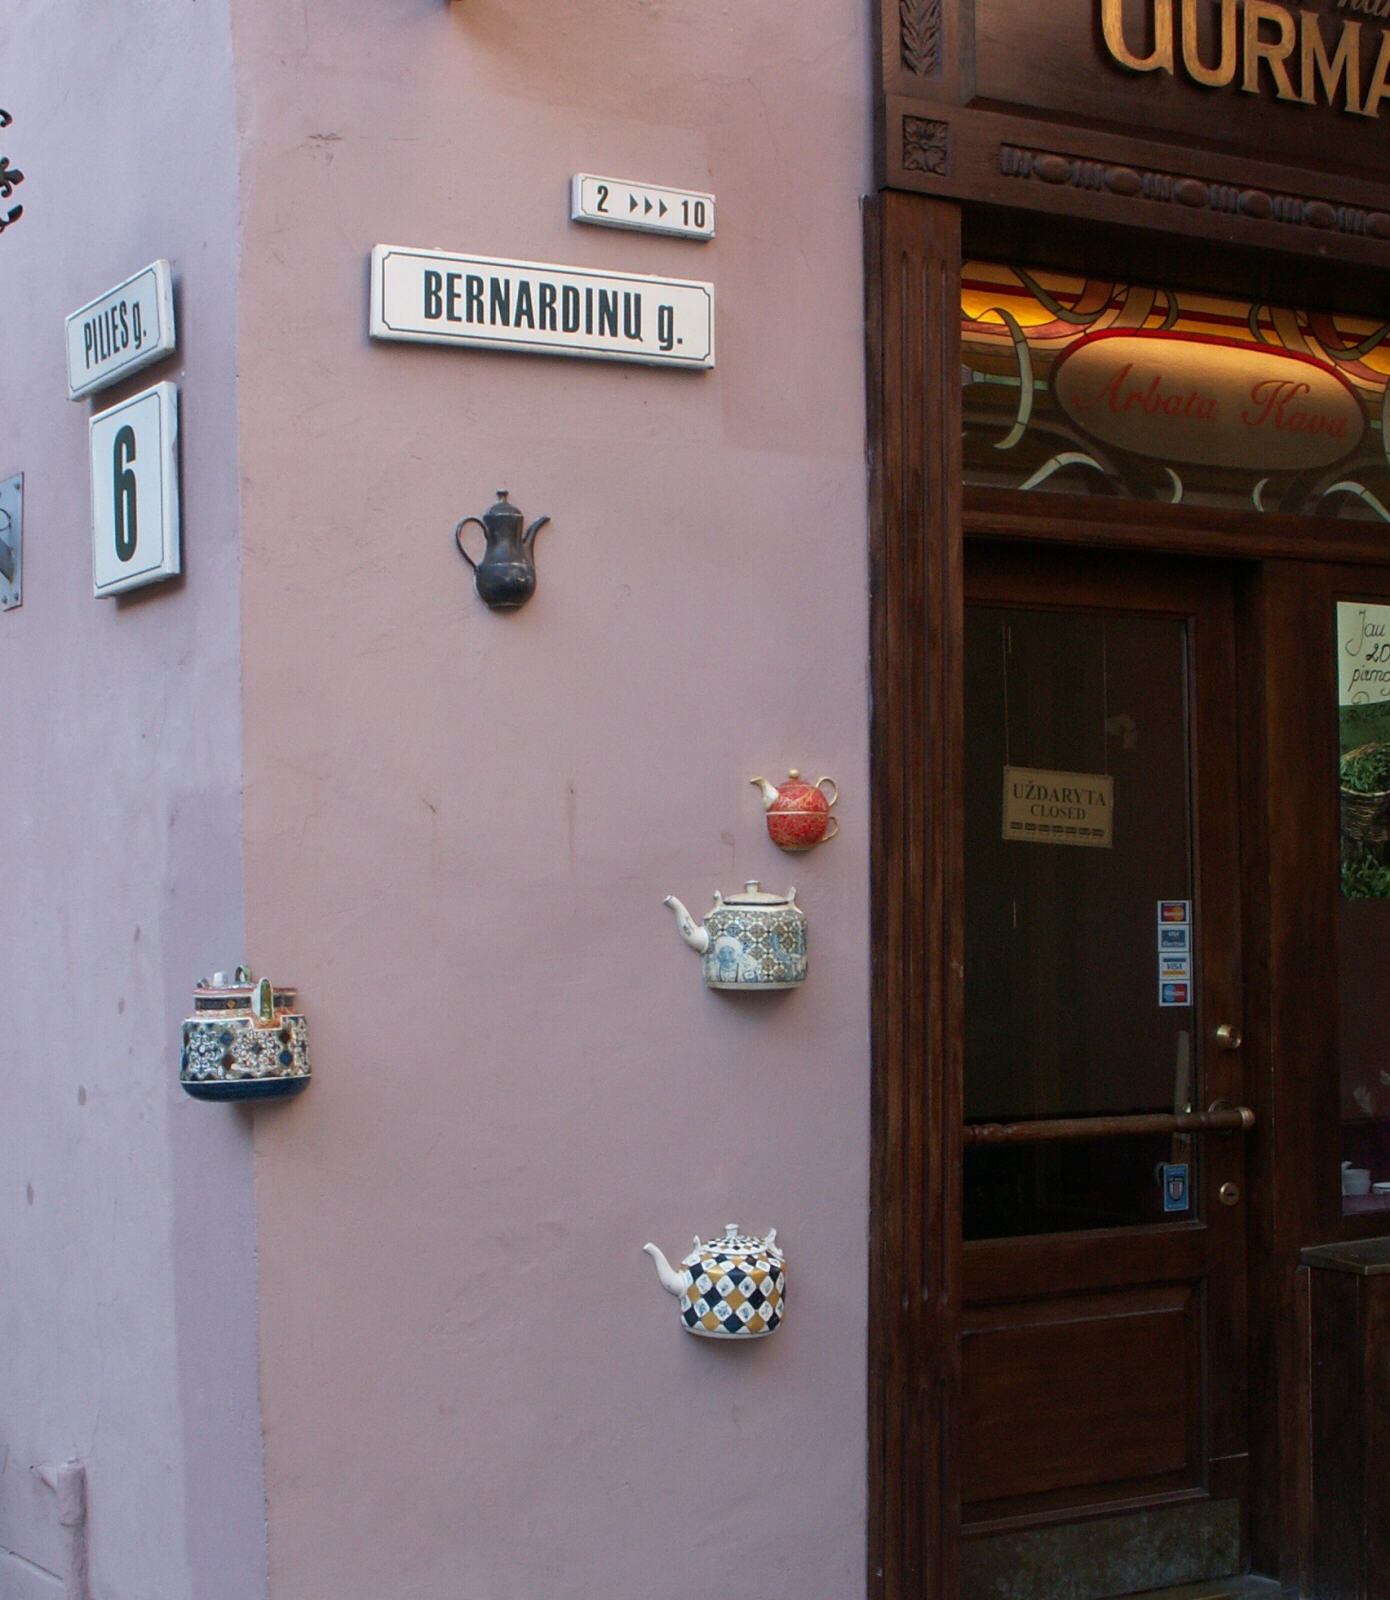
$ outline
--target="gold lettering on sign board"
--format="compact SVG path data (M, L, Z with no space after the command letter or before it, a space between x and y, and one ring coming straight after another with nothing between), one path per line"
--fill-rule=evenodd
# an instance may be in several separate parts
M1298 100L1284 63L1294 47L1296 35L1294 20L1284 7L1273 0L1244 0L1244 74L1241 88L1248 93L1260 92L1259 65L1262 59L1267 64L1275 84L1277 97L1286 100ZM1261 38L1260 27L1262 22L1272 23L1279 31L1278 41Z
M1102 36L1111 59L1125 70L1182 76L1202 88L1238 88L1246 94L1260 95L1272 87L1275 99L1307 105L1326 104L1353 115L1379 117L1381 103L1390 96L1390 29L1380 28L1378 43L1370 39L1362 22L1343 16L1334 42L1329 42L1317 11L1291 7L1280 0L1219 0L1219 40L1214 61L1203 60L1199 23L1212 0L1149 0L1147 27L1138 42L1126 35L1123 0L1099 0ZM1390 0L1338 0L1338 8L1390 19ZM1376 50L1368 82L1364 71Z
M1328 61L1325 44L1315 13L1304 11L1301 15L1301 54L1303 98L1305 103L1313 103L1311 89L1315 71L1327 102L1333 104L1339 84L1344 83L1344 102L1346 111L1359 114L1361 110L1360 88L1361 76L1360 46L1361 24L1345 21L1334 57Z
M1201 60L1198 45L1197 12L1190 0L1185 0L1182 10L1182 51L1184 67L1193 81L1207 87L1225 87L1234 80L1237 60L1237 0L1221 0L1221 44L1218 65L1209 69Z
M1172 74L1174 68L1173 45L1172 0L1154 0L1153 21L1154 49L1147 57L1140 57L1129 50L1124 35L1122 0L1102 0L1102 28L1107 48L1118 63L1135 71L1162 70Z
M1362 111L1366 116L1378 116L1380 102L1390 91L1390 31L1383 29L1380 50L1375 69Z

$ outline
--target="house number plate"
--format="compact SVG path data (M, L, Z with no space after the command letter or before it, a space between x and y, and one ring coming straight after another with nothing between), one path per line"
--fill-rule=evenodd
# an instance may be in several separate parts
M576 174L572 180L572 221L700 240L713 238L715 197L711 194L649 185L586 174Z
M165 381L89 419L92 488L94 595L109 595L171 577L180 571L180 527L177 470L177 387Z

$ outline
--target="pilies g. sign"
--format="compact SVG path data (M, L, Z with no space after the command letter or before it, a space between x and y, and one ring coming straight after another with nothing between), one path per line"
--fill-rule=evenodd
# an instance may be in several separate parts
M1236 89L1250 95L1271 94L1278 100L1309 106L1325 103L1357 116L1378 117L1390 91L1390 32L1369 20L1390 15L1390 0L1336 0L1328 15L1267 0L1146 0L1140 28L1131 32L1124 0L1099 0L1102 39L1108 56L1118 66L1134 73L1163 72L1205 89Z

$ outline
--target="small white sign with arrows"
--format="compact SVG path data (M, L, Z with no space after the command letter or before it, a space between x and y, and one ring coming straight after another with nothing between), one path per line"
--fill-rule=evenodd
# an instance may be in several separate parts
M575 174L572 180L572 221L700 240L713 238L715 197L711 194L631 182L587 174Z

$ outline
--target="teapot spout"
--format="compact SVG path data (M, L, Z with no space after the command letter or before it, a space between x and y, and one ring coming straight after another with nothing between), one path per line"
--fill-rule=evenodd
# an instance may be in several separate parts
M523 548L530 548L535 536L551 519L547 516L543 516L535 521L526 529L522 539Z
M676 916L679 932L688 945L702 955L709 949L710 935L708 929L696 924L685 906L676 896L666 896L663 903L670 908Z
M643 1247L645 1253L652 1257L662 1286L673 1296L680 1296L685 1288L685 1278L672 1268L664 1254L654 1243L648 1242Z
M767 778L761 776L757 776L750 779L752 785L759 787L765 811L778 799L779 791Z

